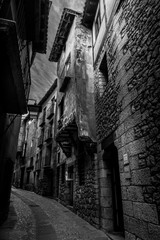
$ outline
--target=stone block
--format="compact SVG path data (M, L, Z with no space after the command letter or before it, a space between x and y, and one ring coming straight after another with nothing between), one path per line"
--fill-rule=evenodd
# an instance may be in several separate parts
M151 181L150 176L150 169L148 168L144 168L146 169L134 170L131 172L132 179L130 180L132 180L132 184L135 185L150 185Z
M120 125L123 121L124 123L124 120L128 118L131 114L131 110L130 106L127 106L120 114L119 118L120 122Z
M107 169L101 169L100 168L99 173L100 178L105 178L107 174Z
M128 198L128 196L127 187L121 187L122 198L123 200L127 200Z
M143 196L143 192L142 187L136 186L129 186L127 189L127 196L128 200L142 202L144 198Z
M129 216L133 216L133 205L132 201L123 201L123 210L124 214Z
M119 172L122 172L120 173L124 172L124 164L122 159L120 162L119 160Z
M123 86L128 83L130 79L134 76L134 73L132 68L130 68L126 73L126 74L122 79L121 77L120 85ZM127 61L130 56L131 56L130 52L126 53L129 54L125 57L128 59L124 59Z
M118 85L121 79L126 75L126 71L124 65L118 72L118 73L115 80L115 84ZM115 64L117 63L114 64L116 65L119 63ZM119 60L120 59L116 60L119 61Z
M124 86L120 88L120 91L117 97L117 104L119 104L122 100L128 93L128 87L126 83ZM123 110L124 112L124 107Z
M120 9L116 15L115 15L113 23L114 25L114 27L117 22L118 20L119 22L119 19L123 11L121 7Z
M109 182L107 182L106 178L102 178L98 179L100 180L100 187L106 187L110 188L111 187L111 183Z
M143 203L134 202L133 204L134 216L139 219L152 223L158 224L158 218L157 209L155 204L151 204Z
M124 171L125 173L130 172L130 168L129 165L125 165L124 167Z
M112 231L113 229L113 220L109 219L103 219L102 217L101 221L101 225L102 229L109 231Z
M100 203L102 207L106 207L107 208L112 207L112 197L106 196L107 197L102 196L104 197L100 197Z
M139 160L138 155L134 155L136 156L130 156L130 170L140 169L139 168Z
M146 148L146 144L144 138L143 138L136 140L129 143L126 147L130 155L131 156L136 155L140 153L145 152Z
M102 169L106 169L107 168L106 165L105 161L100 159L99 162L98 166L99 164L98 168L99 170Z
M132 99L131 98L131 94L129 93L126 95L125 95L122 101L122 109L124 109L131 103Z
M126 119L124 123L124 131L128 131L129 129L134 127L141 122L141 112L140 111L136 111L136 112Z
M120 176L121 186L129 186L130 184L130 178L128 178L128 173L120 173Z
M121 40L118 45L118 51L120 51L127 42L128 41L128 37L126 33L123 38ZM120 64L119 68L120 70L121 65L122 67L127 60L128 58L128 52L127 55L125 57L125 61L124 61ZM129 50L129 52L130 52L130 51ZM131 56L131 53L130 54ZM122 63L123 63L123 64L122 65Z
M148 224L145 222L138 219L136 219L132 217L124 215L124 226L126 231L136 235L138 237L143 239L144 240L152 240L149 237L148 228Z
M118 157L120 161L124 159L124 154L126 154L126 149L124 145L123 147L121 147L118 151Z
M122 29L126 26L126 21L127 20L123 19L120 25L119 30L121 33Z
M117 139L119 137L125 132L124 123L123 123L119 125L117 129L116 133Z
M125 240L136 240L136 236L134 234L128 233L130 232L125 231Z
M101 189L100 187L100 196L104 197L109 196L109 197L112 196L112 192L111 188L102 187Z
M128 131L124 133L121 137L122 146L123 146L129 143L134 141L135 138L134 129L129 129Z
M158 225L152 224L148 224L149 236L151 240L159 240L160 238L160 226Z
M112 208L101 207L101 217L105 219L112 219L113 217L113 212Z

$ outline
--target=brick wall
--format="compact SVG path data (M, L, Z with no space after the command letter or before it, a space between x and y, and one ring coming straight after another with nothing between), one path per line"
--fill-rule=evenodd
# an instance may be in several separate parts
M160 75L160 57L159 59L160 40L159 36L160 30L159 19L160 21L160 2L156 1L144 0L140 1L136 0L131 1L127 0L122 2L122 5L116 13L114 17L105 42L105 49L107 53L108 75L108 81L107 85L102 91L99 85L100 78L99 75L99 61L97 64L95 74L96 78L95 85L96 115L98 139L100 143L112 133L115 133L114 142L118 150L119 164L123 205L125 234L126 239L158 240L160 232L160 187L159 189L160 181L159 169L160 163L160 148L159 144L160 128L160 83L159 79ZM103 53L102 51L99 58L100 60ZM98 156L102 155L101 149Z

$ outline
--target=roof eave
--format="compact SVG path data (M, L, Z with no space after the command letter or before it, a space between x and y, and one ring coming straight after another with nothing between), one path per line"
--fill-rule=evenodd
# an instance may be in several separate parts
M64 46L68 37L68 35L74 20L74 17L81 14L81 13L75 11L67 8L64 8L61 18L58 28L55 38L52 48L49 58L49 61L55 62L59 62L58 61L60 57Z

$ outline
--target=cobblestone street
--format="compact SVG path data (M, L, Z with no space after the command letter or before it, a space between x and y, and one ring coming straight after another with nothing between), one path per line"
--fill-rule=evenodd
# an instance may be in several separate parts
M49 199L38 195L32 192L16 189L12 189L11 205L10 210L9 218L0 229L0 240L22 240L32 240L36 239L41 240L79 240L105 240L109 239L104 233L98 230L93 227L88 223L76 215L71 211L53 199Z

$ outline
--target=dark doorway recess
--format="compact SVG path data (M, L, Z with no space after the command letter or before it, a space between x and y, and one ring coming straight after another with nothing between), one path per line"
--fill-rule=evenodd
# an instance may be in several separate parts
M120 175L119 171L118 152L116 147L113 142L106 148L104 150L103 160L105 161L107 169L110 171L110 183L112 195L112 202L113 220L113 231L116 232L122 232L120 233L124 234L124 223L123 216L122 199L121 192Z

